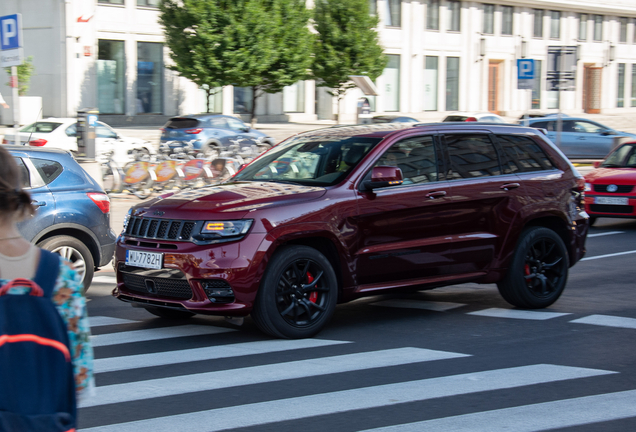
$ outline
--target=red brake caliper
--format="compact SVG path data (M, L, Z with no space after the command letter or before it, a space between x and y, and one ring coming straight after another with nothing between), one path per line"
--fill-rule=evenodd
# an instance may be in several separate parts
M315 291L314 291L310 293L309 300L310 301L314 303L316 303L318 295L319 294ZM308 272L307 275L309 285L310 284L314 281L314 279L312 275Z

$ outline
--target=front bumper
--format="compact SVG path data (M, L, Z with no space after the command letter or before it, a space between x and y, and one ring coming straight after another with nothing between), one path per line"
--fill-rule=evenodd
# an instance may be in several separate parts
M115 265L117 277L117 285L112 294L120 300L142 306L154 306L185 310L200 314L236 316L245 316L251 311L264 268L265 252L260 250L265 234L250 233L240 241L208 245L196 245L190 242L173 242L167 241L155 242L123 236L118 240L115 258ZM163 254L162 270L150 270L125 265L126 250L153 252Z

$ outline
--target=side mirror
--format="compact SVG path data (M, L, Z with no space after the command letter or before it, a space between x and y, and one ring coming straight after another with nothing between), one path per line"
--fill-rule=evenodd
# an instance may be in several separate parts
M611 130L606 130L600 133L605 136L612 135L617 135L617 133L615 131Z
M243 132L249 132L251 130L249 126L245 126L243 129Z
M401 185L403 182L403 175L401 169L393 166L377 166L372 169L371 180L366 181L362 184L366 190L371 190L378 188Z
M601 166L602 161L594 161L593 163L593 167L595 168L599 168L600 164Z

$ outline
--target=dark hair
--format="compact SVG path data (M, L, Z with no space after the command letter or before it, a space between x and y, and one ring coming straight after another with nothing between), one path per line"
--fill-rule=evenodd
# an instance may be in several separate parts
M2 219L16 215L20 219L30 216L35 212L35 208L31 203L31 198L30 194L22 189L21 184L22 174L13 156L4 148L0 145L0 218Z

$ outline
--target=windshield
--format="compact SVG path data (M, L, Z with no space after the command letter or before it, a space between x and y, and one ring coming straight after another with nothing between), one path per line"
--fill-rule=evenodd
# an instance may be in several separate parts
M636 168L636 144L630 144L621 146L608 156L604 162L599 166L603 167L627 167Z
M324 186L335 185L344 179L358 163L383 138L359 137L346 137L329 135L321 136L312 135L293 138L279 146L273 148L250 164L235 176L232 180L239 181L258 181L291 182L306 185Z
M61 123L53 122L36 122L20 129L20 132L31 133L49 133L53 131L62 124Z

